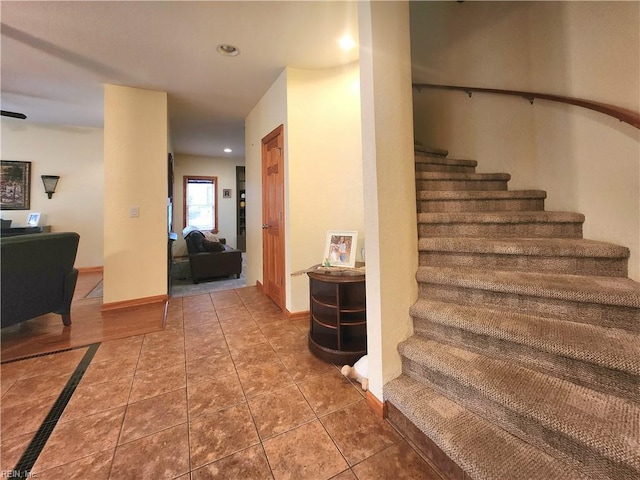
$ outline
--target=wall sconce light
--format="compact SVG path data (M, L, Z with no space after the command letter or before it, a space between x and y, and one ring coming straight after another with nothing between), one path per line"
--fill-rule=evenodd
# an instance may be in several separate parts
M42 180L44 185L45 193L47 193L49 199L51 199L53 194L55 191L58 181L60 177L52 175L41 175Z

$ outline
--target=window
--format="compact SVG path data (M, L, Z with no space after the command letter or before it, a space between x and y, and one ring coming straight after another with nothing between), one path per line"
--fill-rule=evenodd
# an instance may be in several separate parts
M201 230L213 231L214 233L218 233L217 194L218 184L217 177L191 176L183 176L184 183L183 187L184 203L184 226L193 226Z

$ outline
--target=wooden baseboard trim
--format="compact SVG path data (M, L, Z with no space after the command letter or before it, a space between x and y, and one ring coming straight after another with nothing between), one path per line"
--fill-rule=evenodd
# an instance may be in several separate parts
M370 408L374 411L375 415L382 419L387 418L387 406L386 402L381 401L374 395L370 391L366 391L365 398Z
M310 314L310 311L293 312L293 313L285 309L285 313L287 317L291 320L304 319L308 319Z
M102 312L129 308L152 304L157 303L168 302L168 295L164 295L160 295L129 300L117 302L104 303L101 308Z
M80 274L87 273L103 273L103 266L97 266L93 267L82 267L78 268L78 270Z

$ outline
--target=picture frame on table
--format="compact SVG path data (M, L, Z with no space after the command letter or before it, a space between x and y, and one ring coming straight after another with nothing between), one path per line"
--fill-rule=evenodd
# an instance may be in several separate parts
M0 163L0 209L5 210L29 210L30 206L31 161L16 161L2 160Z
M27 219L27 226L30 227L37 227L39 223L41 214L39 213L30 213Z
M327 266L326 263L328 262L330 266L338 266L351 268L355 267L357 250L358 235L358 231L349 231L329 230L327 234L324 254L323 265Z

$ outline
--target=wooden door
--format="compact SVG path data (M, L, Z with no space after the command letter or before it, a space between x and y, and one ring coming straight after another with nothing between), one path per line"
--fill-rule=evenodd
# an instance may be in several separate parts
M262 139L262 173L263 199L263 283L265 292L281 309L285 310L285 262L284 253L285 249L284 206L284 171L283 126L281 125Z

